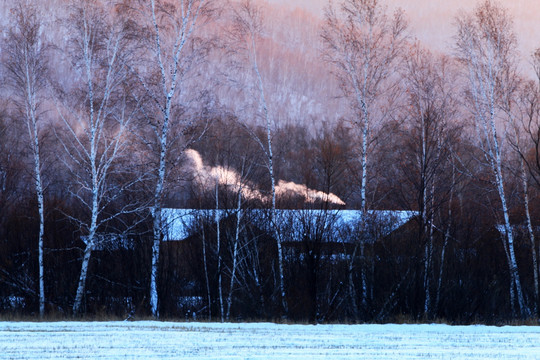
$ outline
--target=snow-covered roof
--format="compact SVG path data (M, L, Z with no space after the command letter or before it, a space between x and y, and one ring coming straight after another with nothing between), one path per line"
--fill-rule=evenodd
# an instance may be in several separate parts
M191 209L190 209L163 208L161 213L162 215L162 228L165 236L164 241L183 240L190 236L191 229L193 229L200 220L211 217L215 220L216 214L221 218L227 214L226 210Z
M386 236L406 223L419 213L412 211L376 210L367 211L362 215L362 211L354 210L309 210L276 210L275 220L279 227L282 235L282 241L299 241L307 235L311 236L322 235L328 241L355 241L360 233L369 240ZM190 236L192 230L196 228L199 221L204 218L213 221L217 216L221 219L234 214L235 210L216 210L182 209L164 208L162 212L162 222L166 241L183 240ZM262 229L270 227L269 219L270 211L263 209L252 209L247 213L243 209L242 216L249 215L249 221Z

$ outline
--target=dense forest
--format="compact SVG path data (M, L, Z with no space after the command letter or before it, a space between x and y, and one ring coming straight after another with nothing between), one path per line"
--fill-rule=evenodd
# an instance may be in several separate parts
M2 30L0 45L0 237L0 314L7 316L108 316L222 320L275 320L325 322L445 321L463 323L537 319L540 313L540 241L540 50L530 56L518 53L513 21L504 7L492 0L479 2L473 12L455 12L454 44L447 54L435 53L412 37L404 12L390 12L379 0L341 0L328 3L322 20L302 10L268 4L261 0L78 0L37 1L4 1L0 7ZM180 221L183 236L170 237Z

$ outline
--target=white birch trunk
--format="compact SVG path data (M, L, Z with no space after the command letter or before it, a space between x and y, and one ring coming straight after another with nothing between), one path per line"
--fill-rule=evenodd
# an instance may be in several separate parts
M486 2L479 5L474 15L458 19L460 35L458 39L458 44L468 68L471 94L473 98L476 112L475 114L483 129L483 141L481 145L494 177L497 190L500 199L504 222L507 257L511 283L509 287L510 299L514 300L514 288L518 304L521 318L526 318L530 316L530 311L525 302L514 249L514 234L510 221L510 216L504 186L504 178L502 168L502 152L497 133L496 122L497 111L506 106L513 96L512 90L515 73L516 65L512 57L516 52L516 43L511 19L507 17L506 10L496 4L490 2Z
M432 311L431 284L431 276L433 264L433 235L434 227L433 223L434 219L434 212L433 214L434 204L435 184L432 180L431 193L431 199L430 214L428 222L429 229L428 232L428 237L426 247L426 253L425 276L425 295L424 312L425 316L429 317L432 315Z
M87 98L84 103L89 116L84 120L82 114L77 123L85 130L79 136L62 114L61 116L73 137L74 151L69 154L74 162L82 167L81 171L90 173L90 177L87 181L83 176L78 175L80 188L89 193L89 202L81 194L73 193L87 208L89 212L89 220L78 219L78 221L89 233L84 236L86 244L72 312L77 315L81 309L82 302L85 292L88 270L92 252L96 245L99 227L106 220L100 219L105 194L107 190L105 186L109 168L119 155L124 144L122 138L126 123L120 119L120 128L111 140L106 138L105 129L109 114L109 100L116 85L123 79L116 66L119 54L119 44L120 38L113 30L109 33L110 37L98 38L93 16L99 16L96 8L82 6L78 9L83 17L80 25L76 25L79 36L83 76L85 77ZM96 51L96 45L99 41L109 51L100 58ZM94 72L97 66L103 66L104 72L104 78L100 79ZM100 81L100 86L95 86L93 81ZM119 213L115 215L110 215L109 220L120 214ZM84 140L80 136L87 136Z
M349 76L350 76L355 94L356 105L361 112L360 118L361 136L361 142L362 140L361 148L360 165L362 170L361 179L361 187L360 191L361 199L361 203L360 210L364 213L367 209L367 200L366 190L367 186L368 144L370 132L370 119L366 96L368 84L368 76L367 72L370 66L369 59L368 59L364 68L364 76L362 82L362 87L360 87L357 71L351 63L348 67ZM361 216L363 220L364 218L363 214Z
M94 234L89 234L84 252L78 284L74 304L72 310L74 315L80 314L82 302L85 291L86 281L88 272L88 268L91 256L94 246Z
M362 101L363 117L362 142L362 151L361 166L362 170L361 191L361 211L363 212L367 211L367 197L366 193L367 185L367 177L368 157L367 153L368 149L369 129L369 119L368 114L367 107L364 101Z
M166 110L164 114L164 123L159 141L160 145L160 150L159 165L157 175L157 179L152 210L153 224L153 234L152 257L150 291L150 302L151 312L154 318L159 318L158 278L159 274L159 270L160 248L163 235L162 232L162 223L161 214L162 206L161 202L163 195L163 190L166 172L166 162L167 142L170 108L170 103L168 100Z
M349 296L351 300L352 310L354 314L355 319L358 319L359 311L356 299L356 290L354 284L354 278L353 274L354 266L354 260L356 257L357 250L360 245L356 244L353 252L349 261L348 272L348 286ZM359 240L362 241L364 240Z
M159 267L160 249L162 233L161 232L161 223L160 219L161 215L161 206L156 207L152 210L153 224L153 232L152 253L151 268L150 291L150 305L152 316L155 318L159 318L158 298L158 275Z
M510 220L509 211L504 186L504 178L502 168L502 152L496 128L497 111L501 109L501 101L508 102L512 95L507 78L513 76L512 71L516 69L512 57L515 52L516 45L511 20L507 18L506 10L490 2L486 2L479 5L474 14L458 18L458 45L463 61L468 66L469 86L474 106L477 128L480 134L480 146L495 179L495 184L501 203L501 209L503 216L505 233L503 237L506 241L505 246L510 277L509 295L512 302L514 301L514 288L521 317L526 318L530 316L530 312L525 302L520 279L514 247L514 235Z
M270 139L270 132L268 137L269 143L268 147L269 151L269 171L271 179L272 203L271 213L271 217L270 221L273 227L274 231L274 236L276 239L277 250L278 256L279 280L280 291L282 307L284 312L284 317L287 318L288 316L288 306L286 298L284 274L283 253L281 241L281 237L278 228L278 224L276 218L276 201L275 180L273 167L272 154L272 149Z
M33 156L34 189L36 194L39 218L38 251L39 283L39 311L40 317L44 316L46 300L44 282L44 214L45 210L44 201L44 187L42 182L39 133L38 124L39 98L39 92L44 86L45 71L47 66L41 36L42 29L41 16L38 9L28 4L20 4L12 9L13 26L9 29L10 37L4 45L7 49L6 54L8 54L4 61L6 76L15 90L15 94L18 98L21 111L24 115L28 131L31 151Z
M153 235L152 260L150 282L150 306L153 317L159 318L158 274L160 251L160 245L162 240L161 215L163 193L166 175L166 159L168 148L168 139L170 123L171 109L177 88L180 84L180 58L188 41L196 27L201 10L205 4L205 0L181 0L178 5L181 9L181 18L176 19L179 24L170 53L171 63L168 70L164 59L165 53L162 47L162 37L158 20L158 13L155 0L150 0L151 20L155 47L153 55L159 71L159 77L162 94L151 91L143 84L148 94L157 105L162 116L162 122L158 132L159 152L159 163L156 175L156 184L151 214L153 218ZM171 13L166 16L173 16Z
M507 205L502 175L500 154L497 158L497 170L498 174L497 179L497 186L502 205L504 220L504 224L507 238L509 258L510 259L509 268L512 280L514 284L521 316L525 318L529 317L530 313L528 307L526 306L522 290L514 247L514 235L512 227L510 223L509 210Z
M38 241L39 252L38 256L39 268L39 309L40 317L43 318L45 311L45 307L46 299L45 295L44 276L44 221L44 209L43 188L41 182L41 177L39 176L36 180L37 185L38 195L38 203L39 211L40 225ZM37 162L39 163L39 158Z
M421 242L425 241L424 258L424 290L425 294L424 303L424 316L427 316L429 311L430 296L429 289L429 282L430 260L429 256L430 252L430 240L427 236L429 230L428 226L427 210L428 206L427 199L428 196L427 191L428 184L427 183L427 166L426 162L427 154L427 137L426 130L425 115L421 104L420 103L421 133L421 139L422 151L420 155L420 160L419 164L420 170L420 175L421 197L422 198L421 209L422 225Z
M270 222L272 225L277 248L278 262L278 271L281 302L284 317L288 317L288 307L286 298L284 274L283 253L281 241L281 237L279 233L278 226L276 219L276 184L274 172L272 140L272 134L271 121L265 95L263 81L259 69L257 59L255 38L254 34L251 34L251 54L253 70L257 78L257 85L259 93L259 103L262 110L265 123L267 139L267 144L264 150L266 154L268 163L267 166L271 182L271 205Z
M98 167L98 148L101 128L103 119L94 111L94 89L92 75L92 64L93 60L90 38L92 34L85 32L83 53L87 80L88 92L90 145L89 158L91 174L91 218L89 232L86 243L76 295L73 307L73 313L78 314L80 310L85 290L88 268L89 263L92 251L95 245L99 210L99 194L101 190Z
M519 129L509 106L506 110L510 119L510 123L514 130L514 137L515 137L513 146L518 153L520 169L519 170L519 178L521 182L523 194L523 205L524 207L528 234L531 248L532 263L533 267L534 295L533 311L536 316L538 315L539 289L538 261L536 249L536 243L530 212L528 182L527 172L525 166L525 162L522 156L523 152L521 149Z
M79 280L73 307L73 314L78 314L81 309L82 300L85 292L88 268L92 252L96 242L96 236L98 220L99 206L99 193L100 189L98 176L98 172L96 167L97 153L97 144L96 140L97 132L97 128L91 128L91 143L90 160L92 168L92 201L91 222L88 236L86 242ZM90 84L90 93L91 109L90 113L91 117L91 123L94 124L93 111L93 94L92 87Z
M438 311L439 309L441 289L442 287L442 280L444 272L444 268L445 254L446 250L450 237L450 233L452 221L452 205L454 193L455 189L454 188L456 183L455 180L455 167L452 162L452 180L448 204L448 221L444 235L443 247L442 247L440 259L440 266L439 270L437 288L435 304L435 310Z
M440 258L440 265L438 277L436 297L435 303L435 307L436 311L439 309L441 289L442 289L442 282L444 271L444 265L446 249L449 241L450 235L450 219L445 232L444 237L443 247L442 248ZM449 214L451 217L451 210L449 210Z
M34 156L34 165L35 187L38 205L39 219L38 252L39 280L39 309L40 317L44 317L45 307L44 271L44 225L45 221L44 216L44 201L43 186L41 176L41 169L40 150L37 123L37 103L32 88L32 80L27 60L26 66L27 96L27 121L29 130L29 134L32 142L32 148Z
M360 200L361 222L367 221L365 215L367 208L367 184L368 150L368 144L370 132L370 120L368 108L366 100L366 93L368 85L368 73L370 66L370 60L368 55L364 68L362 83L361 89L358 82L357 74L354 68L349 67L350 75L355 93L356 97L357 106L359 106L361 111L361 150L360 165L362 170L361 177ZM362 305L365 311L367 307L367 284L365 272L364 241L365 240L361 239L360 248L361 265L360 266L360 274L362 286ZM353 302L353 309L358 317L358 307L356 303L355 294L351 294ZM349 281L352 286L351 290L354 290L354 285L352 284L353 276L351 271Z
M90 28L85 17L84 22L85 27L82 40L83 48L82 47L86 79L87 83L89 111L89 127L90 145L89 157L91 176L91 212L90 216L91 218L89 232L86 242L81 270L73 308L73 313L78 314L80 310L83 296L84 296L88 267L92 251L95 245L95 239L97 228L99 205L100 182L98 178L97 160L98 154L98 146L102 119L94 112L94 91L92 65L93 61L92 48L91 50L92 42L91 37L96 34L91 34L89 28Z
M406 27L400 11L395 12L392 21L387 18L385 9L376 1L347 1L341 1L335 6L331 3L327 8L325 14L326 23L321 34L325 45L323 55L334 67L336 77L344 89L344 95L350 99L350 104L356 114L354 121L361 143L361 150L359 162L361 170L360 201L361 221L366 221L364 215L368 208L367 199L367 190L369 157L368 153L373 119L372 108L384 95L385 82L391 73L391 67L403 48L403 32ZM358 315L354 293L353 274L353 260L349 265L349 291L353 305L353 311ZM362 292L366 295L366 284L363 278ZM363 263L361 269L365 267Z
M230 312L232 304L232 297L236 272L237 265L238 249L239 236L240 232L241 210L241 203L242 199L241 192L242 189L240 188L238 193L238 197L236 213L237 219L236 218L235 238L233 248L233 262L230 283L228 295L227 304L226 320L229 321L230 316Z
M522 290L514 247L514 235L512 227L510 223L509 209L508 209L504 187L504 183L502 171L502 158L500 148L496 134L495 125L492 112L491 117L491 126L493 135L493 143L495 155L494 164L493 162L498 193L501 201L508 248L509 262L509 269L513 285L510 288L511 293L514 285L515 287L520 314L523 318L527 318L530 316L530 312L525 302Z
M538 262L536 250L536 243L535 238L530 212L529 204L528 185L528 181L525 167L524 162L522 158L520 158L520 162L521 178L523 188L524 204L527 226L529 236L533 266L534 286L534 305L533 307L535 316L538 316L539 286L538 281L539 280L538 269Z
M110 168L122 155L126 147L125 131L131 115L126 117L125 112L125 102L113 96L115 89L127 79L124 67L119 65L122 45L125 40L122 31L111 25L112 19L93 3L86 2L78 7L74 5L67 30L74 36L70 39L78 46L71 51L71 59L76 65L80 65L81 75L84 79L84 87L79 90L85 95L81 97L77 111L68 104L67 109L71 114L66 115L57 104L58 114L66 126L68 136L58 138L67 155L64 161L74 180L76 190L70 192L84 209L86 215L78 218L74 216L70 218L78 223L83 232L81 236L85 243L79 279L72 310L75 315L80 312L85 291L91 255L100 237L98 232L104 224L124 214L132 213L140 209L133 204L125 205L122 209L112 213L105 213L106 206L122 193L129 184L111 185L107 182ZM114 133L110 132L109 124L114 125Z
M218 285L219 303L220 311L220 319L223 324L224 321L224 305L223 301L222 280L222 270L221 247L220 226L219 203L219 198L218 194L219 186L218 188L219 183L216 181L215 194L215 199L216 207L215 216L216 230L217 252L217 258L218 264L217 262Z

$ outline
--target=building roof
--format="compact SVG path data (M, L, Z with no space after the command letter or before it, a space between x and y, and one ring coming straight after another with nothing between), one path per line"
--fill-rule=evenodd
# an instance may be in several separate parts
M419 212L411 211L381 210L371 210L366 212L362 218L362 211L354 210L276 210L276 221L283 237L281 241L300 241L307 235L312 236L323 235L326 241L341 241L350 242L357 241L359 233L363 234L365 242L386 236L399 228L416 216ZM161 210L165 241L176 241L183 240L189 237L197 227L197 223L202 219L213 221L217 217L221 219L234 215L236 210L183 209L165 208ZM241 210L242 216L248 218L250 222L262 229L270 229L270 211L266 209Z

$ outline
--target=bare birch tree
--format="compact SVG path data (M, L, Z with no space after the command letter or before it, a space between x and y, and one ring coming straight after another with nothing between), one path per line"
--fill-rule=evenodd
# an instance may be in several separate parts
M530 155L524 154L521 156L527 167L534 183L540 189L540 47L533 53L532 62L536 77L524 87L520 101L525 108L525 114L522 125L528 141L532 149Z
M360 209L363 215L368 210L367 195L370 145L372 141L372 129L381 118L382 101L385 97L389 79L403 49L407 24L401 11L396 11L392 18L388 17L385 9L378 0L341 0L337 7L331 2L325 10L325 22L321 34L324 45L323 57L332 66L333 72L340 84L343 95L348 101L352 112L352 121L355 131L359 134L360 148L359 152L360 178ZM349 271L349 290L355 313L358 313L352 274L352 262ZM365 280L362 288L365 294ZM364 244L358 244L362 250ZM357 251L355 246L353 258Z
M39 218L38 251L39 275L39 316L44 317L45 307L44 266L44 246L43 242L45 217L44 196L44 185L42 179L42 168L40 132L41 115L41 93L46 84L47 70L47 44L42 38L43 25L40 13L36 6L28 3L19 3L12 11L12 22L5 48L6 54L4 60L4 64L7 71L7 79L12 87L19 116L26 122L33 158L33 167L34 185L37 199Z
M504 220L504 243L511 282L509 288L511 300L516 294L518 303L520 315L525 318L531 315L524 298L514 247L514 232L511 225L503 171L503 153L504 139L500 134L498 128L504 120L504 105L508 98L514 90L513 83L516 70L516 40L513 28L513 23L506 9L489 0L481 3L472 13L460 15L457 19L457 52L466 72L468 81L467 92L471 105L471 110L479 140L478 145L483 153L485 161L493 176L493 184L496 188L499 196L502 215Z
M288 306L286 298L284 271L283 253L280 234L276 221L276 185L274 155L272 144L274 122L272 118L272 111L269 107L266 95L264 75L259 65L260 57L258 50L265 31L263 10L261 6L250 0L243 0L238 3L231 5L232 11L232 28L228 35L231 43L230 50L233 56L239 59L237 66L251 75L252 79L247 90L254 99L257 106L256 117L262 121L265 131L265 139L261 139L255 134L251 133L253 138L259 145L265 156L266 166L271 184L270 224L273 230L277 248L279 285L281 304L284 318L288 316Z
M236 218L232 254L232 267L230 271L230 280L227 301L226 320L229 321L233 299L233 294L237 273L239 266L237 265L241 262L240 255L241 246L240 241L240 236L244 226L241 224L243 199L242 194L244 188L245 176L245 156L242 163L241 176L240 181L234 184L231 184L233 188L237 190L237 201L235 213Z
M408 111L406 115L410 129L406 142L411 153L402 157L409 166L405 167L406 177L411 182L414 189L413 197L420 214L419 241L424 247L424 316L429 317L433 315L433 300L431 296L433 266L435 215L445 201L445 194L452 191L452 184L448 187L448 179L445 175L450 158L453 139L450 124L456 122L455 118L457 103L453 91L453 74L451 60L446 57L437 57L416 44L410 50L405 62L404 84L406 88Z
M540 300L539 285L539 277L538 258L536 244L536 240L531 213L531 209L530 180L536 180L533 162L537 161L532 159L538 158L539 122L539 117L540 91L539 84L534 81L528 81L522 80L518 87L518 94L515 98L511 97L506 99L504 108L507 114L508 118L507 130L510 144L517 155L518 166L515 170L517 178L521 185L523 206L527 231L531 249L532 263L533 267L534 291L535 295L533 308L534 314L538 315L539 310L538 305ZM526 154L532 149L533 156Z
M135 212L139 207L135 204L127 204L111 213L110 208L116 206L115 202L130 187L131 183L117 183L111 180L112 176L127 171L116 167L121 158L127 155L128 145L127 127L134 114L129 105L123 86L129 73L120 58L127 55L127 43L121 22L115 25L101 2L89 0L73 5L67 25L72 36L70 44L70 56L76 71L81 79L81 87L74 94L80 94L81 98L70 104L68 99L64 99L62 107L58 104L58 110L66 129L66 136L58 135L66 154L63 159L72 177L73 184L70 188L71 195L82 206L83 216L72 215L69 217L79 225L85 246L79 279L72 311L76 315L81 309L92 251L108 237L100 233L100 227L124 214Z
M216 178L215 189L215 213L216 233L216 242L217 264L218 288L219 306L220 320L224 323L224 310L223 293L222 280L223 276L222 271L222 263L221 236L220 216L221 217L219 206L219 182Z
M144 91L148 106L145 112L149 125L155 136L155 142L149 145L152 151L158 155L154 170L155 186L153 192L151 209L153 236L149 299L151 312L154 317L159 317L158 275L161 242L163 237L161 213L168 168L168 152L172 142L170 131L181 119L180 113L186 106L185 81L191 70L207 56L208 45L197 36L197 29L210 19L213 12L213 0L157 0L141 1L125 1L123 5L139 28L135 35L143 43L141 56L145 60L139 62L139 66L134 65L130 66L132 74L138 79ZM190 125L188 119L183 127Z
M240 188L237 195L236 220L235 232L233 244L232 258L233 262L231 272L227 301L226 320L229 321L230 317L231 310L233 297L233 292L235 283L237 268L238 260L239 244L239 240L241 229L241 225L242 197L242 193Z
M392 18L388 18L385 9L378 0L344 0L339 2L338 9L332 3L325 9L325 24L322 30L322 37L324 44L323 58L332 66L333 72L340 83L343 94L348 101L353 113L352 121L360 136L360 157L361 179L360 192L361 210L366 211L368 206L366 194L368 177L369 153L373 126L381 119L376 104L380 104L385 95L386 82L391 76L403 48L405 37L405 32L407 25L401 11L396 11Z
M521 127L525 144L521 150L519 146L514 146L518 151L520 158L521 174L523 187L524 201L529 238L532 246L531 252L533 257L534 274L535 304L536 315L540 314L540 293L539 289L540 283L540 263L538 260L538 254L540 254L540 246L537 248L535 235L533 230L532 221L529 208L529 195L528 178L532 179L532 183L538 188L540 188L540 49L537 49L532 56L532 63L536 78L523 86L520 95L519 102L521 110ZM524 164L528 171L527 176L523 168Z

